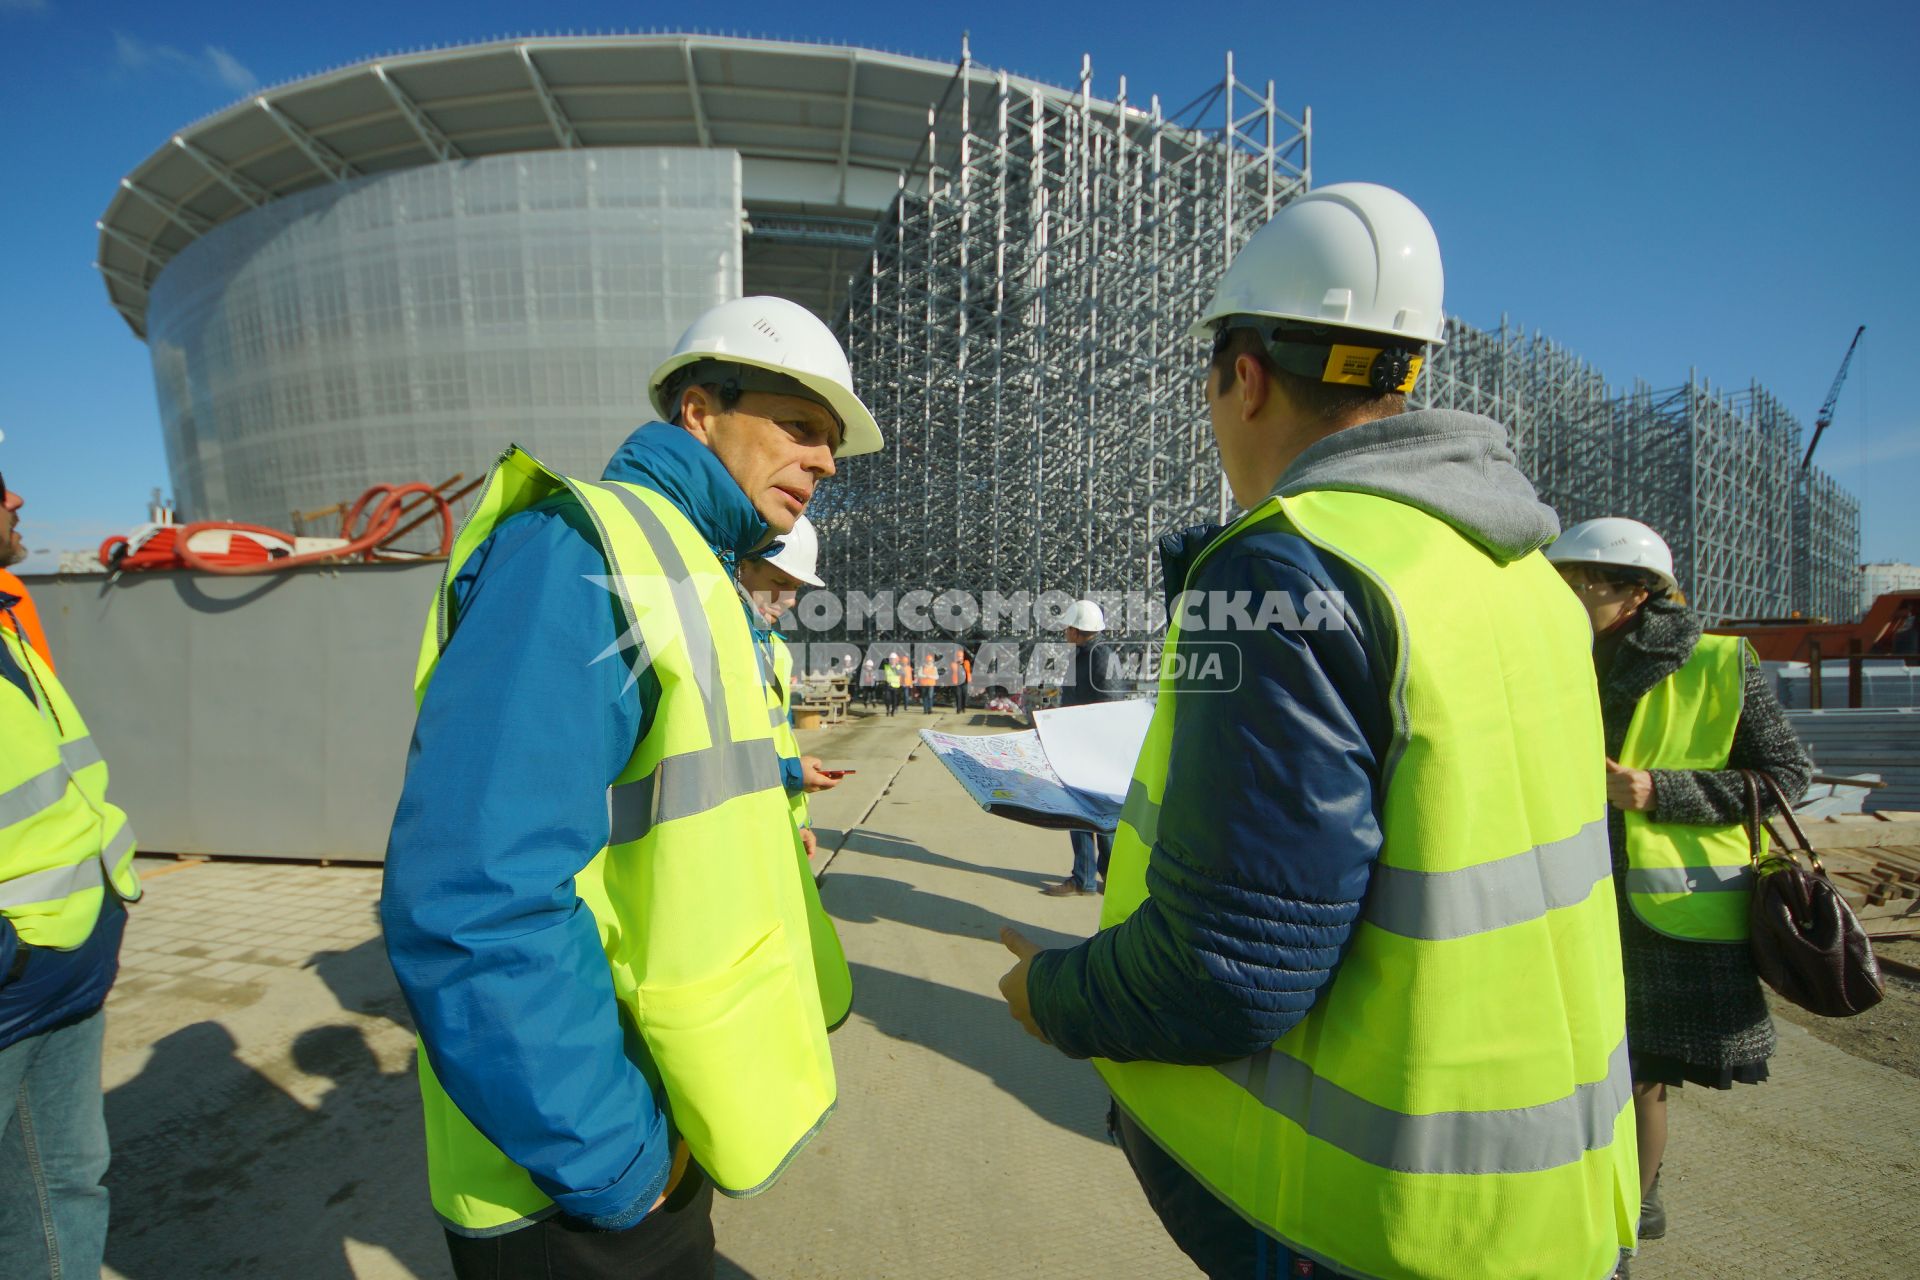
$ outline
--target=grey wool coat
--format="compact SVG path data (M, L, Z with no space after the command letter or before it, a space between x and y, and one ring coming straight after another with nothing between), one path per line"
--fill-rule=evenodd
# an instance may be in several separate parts
M1623 814L1610 808L1609 829L1622 941L1629 1045L1637 1061L1647 1054L1672 1059L1699 1069L1700 1083L1765 1061L1775 1049L1774 1031L1761 986L1746 946L1683 941L1654 932L1631 912L1624 886L1626 858ZM1746 794L1739 767L1769 771L1790 798L1803 794L1812 768L1764 674L1756 665L1745 672L1743 707L1726 770L1651 770L1654 794L1652 820L1672 823L1723 824L1743 821ZM1642 698L1690 657L1703 627L1688 607L1663 600L1648 601L1622 636L1605 638L1595 647L1607 754L1617 760L1634 711Z

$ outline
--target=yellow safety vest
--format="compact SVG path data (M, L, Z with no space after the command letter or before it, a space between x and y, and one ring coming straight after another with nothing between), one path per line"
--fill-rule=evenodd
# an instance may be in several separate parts
M1625 876L1629 905L1642 922L1660 933L1691 941L1745 943L1749 937L1749 907L1753 878L1749 838L1743 824L1701 825L1653 822L1644 811L1626 811L1624 815L1628 869ZM1739 636L1702 635L1685 664L1650 690L1635 709L1620 754L1620 764L1637 769L1726 769L1742 709L1748 642ZM1764 828L1761 835L1763 856L1767 844Z
M661 692L648 729L609 792L610 842L574 879L575 890L597 920L624 1026L637 1030L663 1092L670 1122L723 1194L748 1196L766 1188L826 1120L836 1102L836 1085L814 966L807 876L796 874L796 838L785 802L753 637L732 581L702 536L669 500L643 487L563 478L515 447L503 455L453 548L422 644L415 695L423 696L455 623L452 586L463 563L503 519L550 496L571 497L592 520L609 567L609 602L630 652L644 654ZM552 1201L457 1108L433 1074L431 1057L461 1053L456 1044L424 1044L419 1063L433 1204L444 1221L468 1233L491 1234L550 1214Z
M0 908L24 943L43 948L70 949L80 946L92 933L108 889L124 902L137 901L141 892L133 866L135 838L124 812L107 800L108 769L77 708L54 673L15 632L0 627L0 641L39 694L37 703L9 681L0 680Z
M1619 944L1606 831L1602 731L1585 615L1540 554L1501 566L1437 518L1381 496L1312 491L1263 503L1213 541L1200 559L1257 530L1289 530L1356 568L1394 607L1397 663L1391 693L1395 737L1384 767L1383 843L1346 956L1306 1017L1263 1053L1215 1067L1095 1060L1120 1106L1217 1196L1298 1254L1365 1280L1600 1280L1633 1239L1639 1201ZM1182 638L1177 618L1169 629L1159 698L1115 839L1101 924L1115 927L1143 903L1180 701L1175 684Z
M804 847L798 840L797 829L811 825L805 791L788 794L789 807L796 829L796 845L807 902L815 970L818 980L823 1014L830 1030L837 1029L851 1012L852 980L837 931L824 908ZM776 746L783 758L799 758L799 746L789 717L793 663L790 646L778 631L769 632L773 663L773 682L769 686L769 708Z

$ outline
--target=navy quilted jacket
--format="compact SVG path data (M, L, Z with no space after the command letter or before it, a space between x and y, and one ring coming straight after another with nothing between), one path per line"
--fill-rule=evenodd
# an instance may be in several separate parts
M1186 530L1161 544L1165 582L1222 603L1221 628L1196 638L1236 646L1241 670L1233 692L1182 694L1157 836L1147 870L1148 899L1129 919L1073 948L1040 953L1029 972L1029 995L1036 1021L1056 1046L1071 1056L1193 1064L1221 1063L1265 1049L1303 1017L1336 971L1362 906L1381 843L1382 762L1388 758L1394 731L1386 699L1397 657L1389 603L1350 566L1284 530L1246 534L1207 559L1192 582L1187 569L1218 527ZM1476 415L1425 409L1338 432L1304 452L1276 486L1282 495L1327 488L1383 494L1435 514L1501 564L1533 551L1558 533L1557 521L1516 468L1500 425ZM1233 629L1235 601L1259 603L1270 592L1287 593L1302 625Z

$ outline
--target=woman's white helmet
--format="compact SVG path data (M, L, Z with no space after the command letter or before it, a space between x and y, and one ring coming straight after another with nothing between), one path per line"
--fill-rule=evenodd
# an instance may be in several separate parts
M1378 184L1339 183L1314 190L1288 203L1249 239L1233 260L1191 334L1206 337L1220 321L1236 315L1288 320L1388 335L1408 344L1444 344L1444 276L1437 238L1425 214L1403 194Z
M1650 527L1633 519L1621 517L1604 517L1576 523L1545 549L1545 557L1557 566L1586 565L1637 570L1658 578L1667 593L1677 589L1671 550L1665 541Z
M821 400L840 420L844 434L837 458L880 451L885 443L874 417L854 391L848 359L838 340L824 323L798 303L773 296L751 296L724 303L703 312L682 334L671 355L654 370L650 382L650 399L661 419L670 421L679 406L667 403L667 392L674 373L701 361L712 360L764 369L791 378Z
M797 518L792 529L781 535L778 550L764 557L766 561L807 585L818 588L825 585L817 574L819 551L818 531L808 518L803 515Z

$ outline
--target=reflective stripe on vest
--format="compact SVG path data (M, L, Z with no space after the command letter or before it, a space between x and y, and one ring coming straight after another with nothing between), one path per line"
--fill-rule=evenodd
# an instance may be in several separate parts
M571 499L592 521L609 566L604 580L626 629L607 655L648 669L659 689L647 730L608 793L609 843L574 879L574 889L597 921L623 1020L637 1029L675 1130L722 1192L747 1196L770 1184L834 1109L835 1086L814 964L806 878L799 867L750 630L724 569L687 518L661 496L626 485L566 480L516 449L504 455L456 541L422 646L416 690L424 696L441 649L456 630L451 585L464 562L502 520L549 496ZM495 1234L553 1213L552 1201L463 1115L441 1086L429 1056L459 1055L462 1044L428 1044L419 1062L435 1210L452 1230L467 1235Z
M690 817L716 808L737 797L764 787L767 751L765 742L722 742L706 749L663 759L643 778L609 787L610 844L619 845L644 838L658 824Z
M1269 501L1214 540L1189 572L1233 539L1269 529L1297 534L1360 572L1390 608L1396 669L1388 694L1396 735L1382 770L1382 846L1346 955L1306 1016L1267 1051L1220 1067L1095 1061L1122 1108L1218 1197L1302 1256L1359 1280L1604 1277L1632 1239L1638 1193L1617 924L1599 763L1605 750L1585 616L1538 553L1503 566L1433 517L1381 497L1351 493L1312 493ZM1101 925L1118 926L1145 900L1166 790L1213 783L1167 777L1179 707L1179 618L1169 626L1160 695L1116 834Z
M0 630L0 641L36 691L32 698L8 682L0 682L0 908L22 941L35 946L64 949L80 945L91 935L107 892L128 903L141 896L133 865L136 838L123 812L107 800L107 767L79 712L54 672L11 630Z
M1629 904L1637 918L1659 933L1688 941L1742 944L1748 940L1750 891L1753 881L1751 844L1744 824L1703 825L1654 822L1645 811L1623 813L1627 861L1625 881ZM1630 769L1726 769L1743 707L1748 642L1739 637L1702 635L1685 663L1650 690L1637 704L1622 745L1619 761Z

